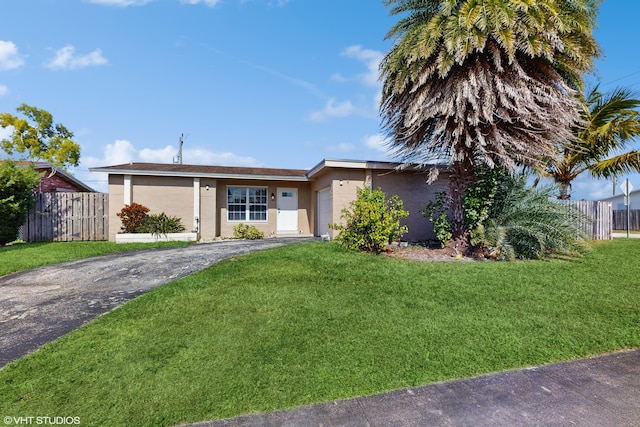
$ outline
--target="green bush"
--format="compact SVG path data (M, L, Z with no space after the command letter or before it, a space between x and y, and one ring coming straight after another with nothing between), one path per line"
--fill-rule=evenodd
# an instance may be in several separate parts
M400 220L407 217L409 213L403 207L403 203L396 194L386 201L386 195L380 189L372 190L368 188L358 188L357 193L357 199L351 203L349 208L342 209L341 217L346 224L329 224L329 228L340 231L336 239L341 244L352 249L379 253L385 250L387 243L397 240L408 231L407 226L400 225Z
M33 206L35 201L34 192L40 181L40 174L35 170L33 166L18 166L12 161L8 160L0 161L0 246L12 242L18 238L19 228L25 223L29 211Z
M233 228L234 234L234 238L241 239L255 240L264 238L264 233L259 230L254 226L250 226L242 223Z
M163 211L162 213L149 215L145 218L142 224L138 228L139 232L150 233L154 235L165 235L169 233L177 233L184 232L185 228L182 224L180 218L167 216Z
M522 175L505 179L498 190L486 221L473 232L472 245L485 248L492 257L504 259L518 258L525 259L536 259L555 254L571 255L578 254L586 249L587 238L580 225L589 221L587 217L575 208L554 200L555 187L547 187L540 189L526 187L526 177Z
M443 248L452 237L451 223L447 212L448 204L448 196L446 192L439 192L435 194L435 200L429 202L424 209L419 212L432 223L433 229L437 239Z

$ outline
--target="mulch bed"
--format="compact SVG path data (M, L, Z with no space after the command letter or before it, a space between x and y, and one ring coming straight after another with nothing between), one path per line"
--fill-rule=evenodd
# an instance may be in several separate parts
M484 257L462 256L455 257L456 251L452 248L447 247L443 248L435 248L416 245L410 245L406 247L394 247L391 252L386 252L386 256L421 261L449 261L460 262L480 260L484 260Z

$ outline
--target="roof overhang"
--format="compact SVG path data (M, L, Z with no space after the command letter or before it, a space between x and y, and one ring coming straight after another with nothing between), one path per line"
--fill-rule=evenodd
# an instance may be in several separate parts
M308 182L307 176L256 174L213 173L201 172L173 171L151 170L138 170L126 169L102 168L98 167L96 168L89 168L90 172L105 173L115 175L148 176L180 177L195 178L224 179L253 180L284 181Z

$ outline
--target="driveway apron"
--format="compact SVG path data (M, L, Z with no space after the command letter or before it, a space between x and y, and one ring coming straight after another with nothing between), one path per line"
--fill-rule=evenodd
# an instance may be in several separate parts
M9 363L64 335L91 320L154 288L201 270L219 261L236 256L289 244L316 241L315 238L292 237L255 240L236 240L192 245L182 248L131 251L43 267L0 277L0 369Z

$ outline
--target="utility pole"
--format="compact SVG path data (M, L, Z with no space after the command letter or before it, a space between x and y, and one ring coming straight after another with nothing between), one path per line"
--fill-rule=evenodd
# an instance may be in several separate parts
M183 140L184 134L181 134L179 138L179 148L177 156L174 160L174 164L181 164L183 163L182 156Z

